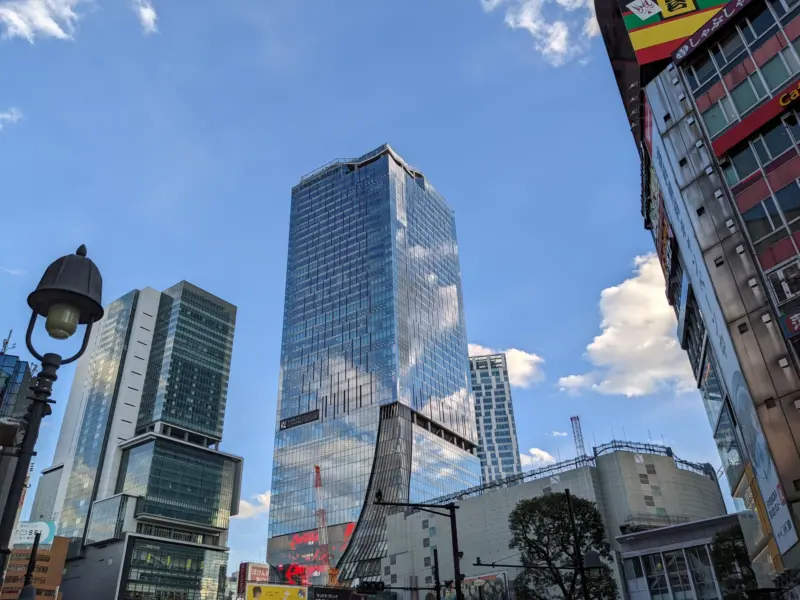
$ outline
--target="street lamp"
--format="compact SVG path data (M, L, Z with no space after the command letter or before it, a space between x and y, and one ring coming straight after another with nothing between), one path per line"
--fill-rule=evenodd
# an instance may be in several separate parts
M22 443L17 453L17 460L6 503L0 521L0 577L4 578L10 552L11 538L31 459L35 454L34 448L37 440L42 419L52 412L50 408L52 387L57 378L57 371L60 366L76 361L86 350L93 324L103 318L102 297L102 278L96 265L86 257L86 247L81 245L75 254L64 256L52 263L46 270L36 289L27 298L32 312L26 335L26 344L29 351L42 365L32 391ZM40 354L33 346L32 333L38 316L46 318L45 329L51 337L58 340L68 339L76 332L78 325L86 325L82 344L77 353L66 359L55 353Z

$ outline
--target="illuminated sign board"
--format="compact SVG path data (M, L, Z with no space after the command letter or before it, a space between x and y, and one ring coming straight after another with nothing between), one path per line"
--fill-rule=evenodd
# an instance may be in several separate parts
M312 411L284 419L280 421L279 428L281 431L309 423L319 420L320 414L319 410L317 409Z
M335 565L343 554L352 537L356 523L348 523L328 527L328 542L327 550L320 546L318 533L316 529L270 538L268 542L267 557L268 561L278 573L283 583L295 585L309 585L311 579L327 575L327 565Z
M665 59L671 59L673 54L681 45L688 38L719 12L728 0L633 0L618 0L624 22L637 57L637 62L642 65Z

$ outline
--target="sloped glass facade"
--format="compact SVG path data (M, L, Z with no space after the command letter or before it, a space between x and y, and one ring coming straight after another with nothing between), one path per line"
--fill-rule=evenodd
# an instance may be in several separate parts
M422 175L406 165L387 145L357 159L331 164L304 178L292 193L286 292L270 517L270 539L315 529L314 465L320 465L322 488L321 500L331 526L359 521L375 459L381 407L399 402L441 431L461 441L458 460L472 467L438 474L437 481L414 483L412 457L392 463L399 494L406 498L412 488L417 496L435 496L480 484L479 460L472 452L477 439L469 377L458 252L453 211ZM442 456L437 441L418 435L409 439L413 456Z

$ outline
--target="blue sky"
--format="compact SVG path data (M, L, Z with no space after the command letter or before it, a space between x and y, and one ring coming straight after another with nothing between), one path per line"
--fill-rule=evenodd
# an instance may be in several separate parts
M610 67L585 0L511 0L299 2L295 0L158 1L0 0L0 184L2 191L0 254L0 331L12 329L20 351L28 316L25 299L48 262L84 243L104 274L106 303L136 287L165 288L185 278L239 306L223 450L245 456L244 516L232 523L230 571L242 560L264 559L291 188L303 174L335 158L356 156L386 142L425 174L456 210L469 340L499 350L514 349L514 399L520 445L531 465L574 456L570 427L569 416L580 414L588 446L616 438L665 440L683 458L720 464L698 393L687 389L688 363L672 337L676 322L665 301L659 267L647 256L653 245L639 214L639 173L636 153ZM42 431L36 467L49 465L72 374L66 367L56 385L57 406Z

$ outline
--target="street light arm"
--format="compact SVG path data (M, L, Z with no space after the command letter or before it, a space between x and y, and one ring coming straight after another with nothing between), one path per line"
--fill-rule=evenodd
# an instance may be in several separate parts
M375 501L374 504L378 506L393 506L418 509L430 513L445 517L449 517L449 513L445 513L434 510L430 507L443 508L442 505L416 504L393 502ZM458 508L458 505L453 508Z
M549 570L551 567L544 565L517 564L497 563L488 563L476 562L471 566L488 567L493 568L497 567L520 568L524 568L545 570ZM554 566L555 570L574 571L579 569L576 567L562 567Z

